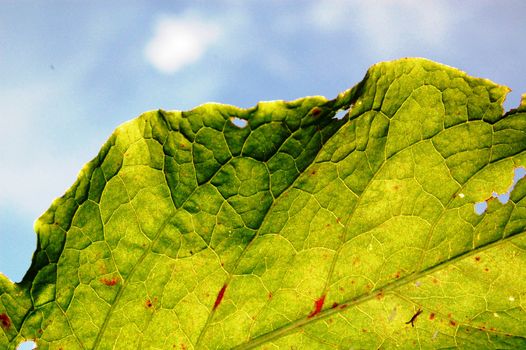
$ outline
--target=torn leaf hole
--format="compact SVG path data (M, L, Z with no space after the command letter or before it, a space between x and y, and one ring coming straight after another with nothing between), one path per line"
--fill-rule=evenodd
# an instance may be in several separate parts
M344 118L347 114L348 115L349 110L348 109L344 110L345 109L341 109L337 111L334 117L334 119L340 120Z
M514 171L513 181L509 189L505 193L501 194L494 192L492 194L489 198L484 201L475 203L474 206L474 210L477 215L481 215L486 212L488 206L488 202L496 198L503 204L505 204L509 201L510 195L518 181L526 176L526 168L522 167L517 167Z
M231 117L230 120L232 123L233 124L239 128L243 128L247 126L248 121L247 120L236 117Z
M17 350L27 350L36 349L37 347L35 342L33 341L24 341L17 346Z

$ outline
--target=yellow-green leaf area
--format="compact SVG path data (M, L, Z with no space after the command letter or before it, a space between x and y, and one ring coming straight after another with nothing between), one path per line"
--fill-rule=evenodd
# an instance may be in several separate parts
M526 179L517 181L506 204L491 197L509 191L515 169L526 165L526 116L524 103L505 114L501 107L509 88L428 60L410 58L373 65L360 83L331 100L316 95L292 101L265 101L248 110L222 104L206 104L189 111L150 111L117 128L96 157L81 170L78 181L35 222L38 244L30 269L19 284L0 276L0 348L13 349L25 339L34 340L41 349L305 349L526 348L526 233ZM487 211L476 214L474 203L488 200ZM243 127L232 123L238 118L247 122ZM348 111L344 118L335 118L340 110Z

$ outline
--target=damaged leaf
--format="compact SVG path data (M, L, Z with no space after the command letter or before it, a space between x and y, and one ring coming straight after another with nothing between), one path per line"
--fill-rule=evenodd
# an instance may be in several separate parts
M39 242L30 268L21 283L13 283L0 274L0 348L15 349L23 340L34 340L41 349L249 349L300 348L304 349L395 348L521 348L526 346L526 314L524 308L526 285L526 179L517 182L506 205L492 200L482 215L475 213L473 205L511 187L514 169L526 165L526 110L522 106L503 115L502 103L509 89L424 59L405 59L373 65L362 82L331 100L312 96L293 101L262 102L250 109L210 103L188 111L150 111L118 128L64 196L56 200L35 225Z

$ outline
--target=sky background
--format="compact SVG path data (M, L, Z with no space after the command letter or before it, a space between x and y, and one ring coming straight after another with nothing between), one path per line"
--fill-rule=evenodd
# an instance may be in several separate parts
M0 0L0 211L0 271L18 282L29 266L36 244L33 223L49 206L54 198L63 194L73 183L81 167L96 155L101 146L118 125L146 111L159 108L184 110L211 101L250 107L261 100L294 99L309 95L322 95L331 98L360 81L369 66L377 62L410 56L424 57L459 68L474 76L485 77L513 89L505 103L506 110L517 106L522 92L526 92L526 49L524 45L526 2L506 0L496 1L350 1L284 1L53 1Z

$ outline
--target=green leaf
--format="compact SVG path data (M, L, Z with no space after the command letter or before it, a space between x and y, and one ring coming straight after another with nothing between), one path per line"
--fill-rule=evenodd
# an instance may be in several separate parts
M220 104L207 104L186 112L151 111L119 127L103 147L98 156L84 167L75 183L37 222L38 246L23 282L14 284L0 274L0 348L14 349L23 339L34 339L41 349L237 349L462 348L526 348L526 180L519 181L506 204L488 200L488 211L478 216L473 204L510 188L514 168L526 165L526 103L504 115L501 105L509 89L424 59L404 59L372 66L361 83L330 101L322 97L308 97L290 102L263 102L248 110ZM233 117L249 121L244 128L233 125ZM351 109L342 120L334 118L338 110Z

